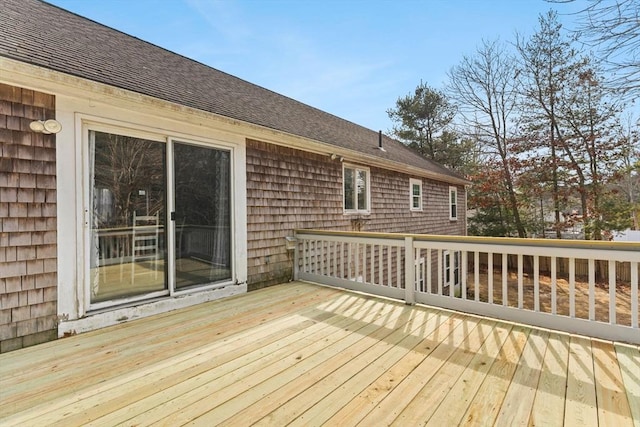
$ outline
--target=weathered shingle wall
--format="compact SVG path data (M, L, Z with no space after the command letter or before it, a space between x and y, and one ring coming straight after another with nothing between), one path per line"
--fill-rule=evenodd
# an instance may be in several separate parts
M423 179L423 212L411 212L409 208L409 179L414 177L371 167L371 215L344 216L342 204L342 163L329 157L248 139L247 146L248 274L249 290L289 280L292 276L292 254L287 252L285 246L285 236L291 236L296 228L444 234L464 235L465 231L464 212L464 187L458 187L459 210L459 221L449 221L449 184Z
M55 117L55 100L54 96L12 86L0 84L0 353L50 340L57 338L57 280L56 211L56 162L55 135L44 135L31 132L28 124L35 119L50 119Z

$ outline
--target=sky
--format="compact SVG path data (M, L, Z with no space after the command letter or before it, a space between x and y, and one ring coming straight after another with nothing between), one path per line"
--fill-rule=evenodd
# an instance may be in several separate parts
M202 63L366 127L388 133L393 125L386 112L394 107L397 99L410 93L422 82L441 89L447 81L447 72L467 55L471 57L482 40L514 43L517 33L525 37L535 32L539 15L553 8L558 11L560 20L566 28L572 28L576 18L572 13L583 8L587 0L576 0L568 4L555 4L540 0L77 0L46 0L53 4Z

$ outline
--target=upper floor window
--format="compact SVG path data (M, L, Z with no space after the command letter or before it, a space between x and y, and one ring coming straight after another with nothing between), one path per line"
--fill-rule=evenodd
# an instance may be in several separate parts
M422 181L418 179L410 179L410 210L415 211L422 211Z
M458 216L457 201L457 188L453 186L449 187L449 193L450 215L450 220L457 220Z
M344 211L347 213L370 213L370 176L368 168L358 167L348 165L344 165L343 172L343 183Z

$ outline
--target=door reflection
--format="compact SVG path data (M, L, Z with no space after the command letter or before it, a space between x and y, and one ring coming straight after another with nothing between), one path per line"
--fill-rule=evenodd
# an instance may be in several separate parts
M90 243L90 301L95 303L143 295L166 290L165 209L165 192L166 172L165 144L158 142L103 132L89 131L90 162L90 222L91 226Z
M230 151L180 143L174 143L175 216L176 237L175 242L176 290L228 280L232 277L231 263Z

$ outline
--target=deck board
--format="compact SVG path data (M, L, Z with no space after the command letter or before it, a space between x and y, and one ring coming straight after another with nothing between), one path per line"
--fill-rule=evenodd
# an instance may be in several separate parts
M570 355L568 368L565 413L565 425L598 426L598 419L593 362L593 358L591 348L591 340L581 337L572 337L570 344Z
M564 397L566 389L569 349L569 335L551 334L548 339L548 345L546 350L539 380L531 413L531 423L536 426L556 426L563 424L564 414Z
M163 314L0 355L0 425L141 425L327 425L331 426L370 425L508 425L513 424L548 425L640 425L640 352L637 346L606 342L421 306L408 306L399 302L298 282L294 282Z
M529 419L536 392L543 362L548 340L548 333L544 331L533 331L529 336L527 343L521 355L519 362L504 399L498 416L496 422L497 425L527 425Z
M599 379L596 382L596 393L598 405L598 420L600 425L609 425L622 426L628 423L631 417L630 409L626 393L623 387L623 382L614 347L611 343L595 340L592 342L592 349L594 357L594 376Z

